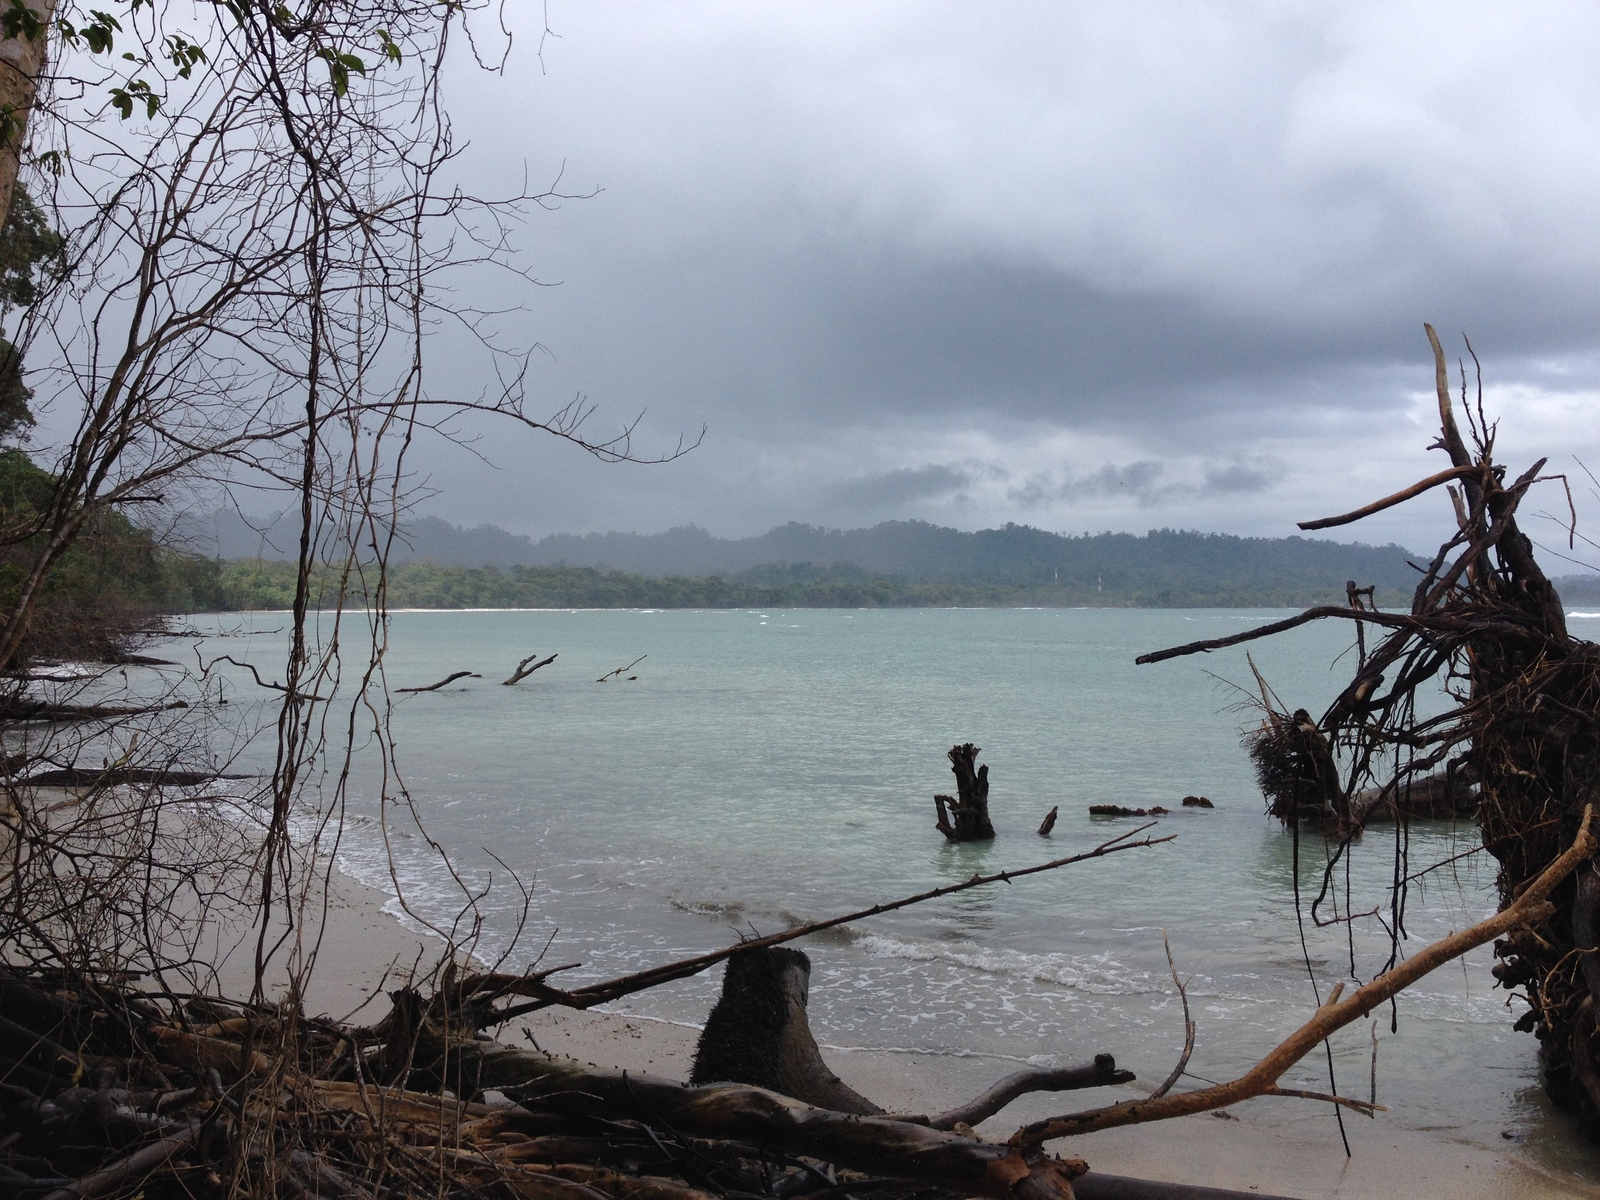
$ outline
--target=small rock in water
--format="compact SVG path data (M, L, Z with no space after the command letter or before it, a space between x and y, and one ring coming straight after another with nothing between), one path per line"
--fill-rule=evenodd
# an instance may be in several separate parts
M1182 801L1182 806L1187 807L1207 809L1214 809L1215 805L1207 798L1203 796L1194 796L1185 796Z
M1088 810L1091 815L1122 817L1137 817L1161 815L1167 814L1170 810L1160 806L1153 806L1149 809L1139 808L1132 808L1114 805L1091 805Z

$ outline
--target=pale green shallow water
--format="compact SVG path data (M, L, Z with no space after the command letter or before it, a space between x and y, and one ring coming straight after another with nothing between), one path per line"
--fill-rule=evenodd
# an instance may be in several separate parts
M766 932L983 873L1085 850L1136 823L1087 816L1090 803L1176 806L1189 792L1210 796L1216 811L1173 813L1158 826L1176 842L942 900L806 943L813 960L813 1024L824 1044L1071 1060L1106 1049L1148 1081L1165 1076L1182 1042L1182 1024L1161 945L1166 930L1200 1025L1192 1072L1216 1080L1241 1071L1314 1008L1293 913L1290 836L1265 818L1238 735L1250 714L1229 709L1241 696L1215 679L1250 680L1242 649L1136 668L1139 652L1242 630L1282 614L1258 611L1001 610L406 612L394 614L387 665L391 687L425 684L461 668L485 677L400 701L394 719L402 769L425 823L469 879L502 878L485 902L491 948L509 938L518 904L490 850L535 885L520 967L555 933L546 963L583 961L569 982L608 977L725 943L739 932ZM1537 1092L1533 1037L1515 1034L1484 950L1401 998L1396 1035L1381 1021L1378 1092L1392 1122L1494 1147L1508 1135L1553 1164L1599 1176ZM1349 672L1346 629L1323 624L1254 646L1255 660L1288 704L1319 711ZM932 793L953 790L943 751L966 739L984 747L999 838L992 845L949 847L933 829ZM1478 855L1411 887L1406 924L1415 947L1493 912L1493 866ZM719 984L716 973L625 1000L622 1010L690 1023L702 1020ZM442 915L458 902L419 837L399 837L398 863L416 904ZM1355 850L1355 908L1386 905L1397 835L1380 829ZM1475 830L1439 824L1410 830L1412 869L1474 845ZM352 875L388 887L384 854L370 822L356 824L341 853ZM1365 1025L1335 1043L1341 1090L1366 1096L1372 1036ZM1306 925L1322 989L1350 973L1345 928L1318 930ZM1355 924L1356 974L1368 979L1388 955L1382 927L1369 918ZM226 649L277 676L282 643L273 635L229 640ZM561 657L515 689L497 686L518 659L535 650ZM595 683L598 675L643 655L635 682ZM1282 1120L1328 1120L1311 1106L1283 1101ZM1326 1088L1326 1064L1299 1070L1298 1086ZM1033 832L1052 804L1062 808L1053 839ZM357 783L354 812L370 816L371 784ZM261 613L247 623L277 629L283 618ZM239 618L205 618L201 626L238 626Z

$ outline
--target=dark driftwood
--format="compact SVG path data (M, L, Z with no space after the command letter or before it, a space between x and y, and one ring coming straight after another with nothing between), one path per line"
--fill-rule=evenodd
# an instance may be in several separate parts
M1392 823L1399 815L1411 820L1446 819L1473 814L1478 804L1471 770L1463 768L1455 771L1444 771L1403 782L1397 789L1394 782L1359 792L1350 800L1350 822L1355 825Z
M1053 806L1042 822L1038 830L1039 836L1049 836L1051 833L1057 821L1059 806Z
M954 798L944 795L935 795L937 816L936 827L949 841L991 840L996 836L988 811L989 782L987 765L979 767L974 763L981 749L971 743L953 746L948 754L957 782L958 795Z
M176 769L122 768L111 767L94 769L68 768L45 771L28 776L23 782L37 786L91 787L131 784L188 787L199 786L220 780L240 780L257 778L246 774L224 774Z
M627 679L635 679L637 676L626 676L627 672L648 657L647 653L624 666L612 670L596 680L596 682L604 683L614 678L622 679L625 675Z
M538 657L536 652L521 660L516 668L510 676L502 682L502 686L511 686L516 684L539 669L552 663L558 657L558 653L553 653L541 660L535 661Z
M82 1200L116 1190L128 1183L151 1173L166 1163L190 1150L197 1142L203 1127L201 1122L195 1121L182 1131L143 1148L104 1168L74 1181L65 1187L49 1193L43 1200Z
M959 1125L974 1126L995 1115L1021 1095L1040 1092L1054 1092L1115 1085L1135 1081L1135 1073L1117 1068L1114 1057L1109 1054L1098 1054L1092 1063L1062 1068L1039 1068L1017 1072L1002 1079L968 1103L926 1118L933 1128L951 1130Z
M732 1084L691 1087L641 1074L604 1070L518 1048L480 1041L456 1047L460 1071L481 1087L492 1087L537 1110L546 1096L567 1112L592 1110L616 1119L648 1120L689 1136L740 1140L895 1178L942 1185L967 1195L986 1195L1008 1200L1071 1200L1071 1182L1087 1169L1080 1159L1060 1159L1021 1148L935 1129L928 1125L884 1116L863 1116L818 1108L761 1088Z
M771 947L729 958L719 999L709 1015L698 1043L690 1083L736 1082L766 1088L817 1106L860 1115L880 1115L884 1110L843 1083L825 1064L808 1024L809 958L802 952L786 947Z
M809 959L799 951L777 946L730 958L719 1001L711 1012L699 1042L690 1082L697 1085L728 1081L766 1088L820 1107L861 1115L883 1115L886 1110L844 1084L825 1063L808 1024ZM936 1115L904 1118L942 1131L979 1124L1023 1094L1114 1085L1134 1080L1133 1073L1118 1069L1111 1054L1100 1054L1092 1063L1065 1068L1027 1070L1005 1077L969 1103Z
M397 688L396 693L420 693L438 690L459 678L482 678L478 673L463 670L455 672L443 679L433 684L421 687Z

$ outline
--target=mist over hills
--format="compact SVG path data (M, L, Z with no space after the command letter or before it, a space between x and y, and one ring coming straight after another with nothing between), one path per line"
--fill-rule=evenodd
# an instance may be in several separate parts
M789 523L756 537L725 539L693 526L650 535L619 533L549 536L537 541L487 524L469 529L427 516L404 526L392 563L429 563L442 567L585 567L652 578L738 576L750 582L783 582L824 573L883 577L915 582L1033 587L1054 585L1076 594L1195 592L1324 594L1342 600L1345 580L1377 585L1382 592L1409 592L1417 577L1406 548L1291 537L1274 539L1168 530L1134 534L1065 535L1016 524L971 533L918 521L887 522L865 529L841 530ZM288 559L296 540L291 516L249 523L229 512L213 518L210 542L223 559Z

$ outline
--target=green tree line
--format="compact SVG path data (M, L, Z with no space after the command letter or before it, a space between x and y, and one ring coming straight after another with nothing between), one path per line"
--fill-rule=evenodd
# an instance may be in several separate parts
M1221 584L1096 590L1092 583L1019 586L996 583L919 582L874 575L848 567L793 566L760 568L734 575L652 577L586 567L443 567L425 562L391 566L387 576L387 604L392 608L632 608L1045 606L1194 607L1258 607L1343 602L1345 596L1326 587L1290 583L1268 588ZM287 609L295 590L295 566L286 562L253 559L227 563L220 568L220 592L229 610ZM326 570L313 580L313 603L331 602L338 590L338 577ZM367 599L355 580L355 603Z

